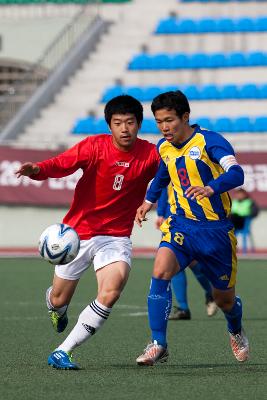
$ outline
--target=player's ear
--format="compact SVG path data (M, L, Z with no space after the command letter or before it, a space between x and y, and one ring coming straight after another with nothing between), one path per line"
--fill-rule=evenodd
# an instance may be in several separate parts
M182 119L183 123L188 123L189 121L189 116L190 116L189 112L185 112L182 116Z

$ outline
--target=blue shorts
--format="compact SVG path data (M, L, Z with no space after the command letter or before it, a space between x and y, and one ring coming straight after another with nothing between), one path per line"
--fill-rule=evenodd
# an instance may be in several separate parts
M218 221L207 221L209 222L196 221L181 217L171 216L162 224L161 229L163 236L159 247L168 247L174 252L179 263L181 270L183 270L194 260L200 261L203 267L203 272L207 277L215 288L223 290L231 288L235 285L236 281L237 264L236 247L237 241L234 232L233 224L228 220Z

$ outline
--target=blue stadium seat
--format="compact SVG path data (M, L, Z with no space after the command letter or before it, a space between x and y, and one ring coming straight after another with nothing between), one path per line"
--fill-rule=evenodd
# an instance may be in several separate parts
M213 130L213 124L211 120L209 118L205 117L201 117L196 119L196 123L201 127L206 129Z
M140 70L149 69L151 65L151 57L147 54L140 54L135 56L134 56L132 60L129 63L128 68L129 70L133 70L137 69Z
M190 68L207 68L209 63L209 55L208 55L205 53L196 53L188 56L189 61L188 66Z
M199 33L212 33L217 31L217 25L214 19L210 18L204 18L197 21L196 22L196 31Z
M168 54L162 53L161 54L157 54L151 57L151 69L158 70L166 69L170 69L171 68L171 64L170 59L171 58Z
M244 18L237 19L236 22L236 31L239 32L251 32L255 31L255 23L253 19L246 17L242 17Z
M260 85L258 89L259 91L259 98L263 99L267 99L267 84L262 84L264 85Z
M170 17L170 18L163 20L160 21L155 31L156 34L170 34L177 33L178 29L179 22L177 21L175 17Z
M232 52L234 53L229 53L226 57L226 65L229 67L242 67L246 66L247 63L246 58L244 53L240 52Z
M101 118L95 121L95 131L94 133L98 134L109 133L109 129L107 124L104 118Z
M267 117L263 116L261 117L256 117L253 124L253 131L256 132L267 132Z
M232 122L230 118L226 117L218 117L214 122L214 131L219 132L217 133L231 132L232 130Z
M229 18L221 18L216 21L216 24L217 32L230 33L235 32L236 29L235 24L233 20Z
M136 98L140 101L143 101L143 91L140 87L136 86L129 86L126 91L127 94Z
M183 91L186 96L187 96L189 100L200 100L200 93L198 89L195 85L187 85L189 86L185 86Z
M143 101L150 101L155 97L164 91L160 87L156 86L148 86L150 87L143 88Z
M218 99L219 97L218 89L216 85L210 84L209 85L205 85L199 90L200 94L200 99L205 100L209 100Z
M180 85L179 87L176 85L167 85L163 87L162 88L162 92L175 91L181 89L179 90L183 90Z
M184 54L176 54L174 55L173 55L170 62L171 68L175 69L190 68L189 65L188 57Z
M95 132L94 123L94 118L92 117L89 117L85 118L81 118L77 120L74 126L71 131L71 133L76 134L91 134Z
M245 117L239 117L235 119L232 120L232 132L235 133L250 132L252 129L251 122L249 118L250 117L243 116Z
M227 84L223 86L219 89L219 95L220 99L226 100L230 99L234 99L238 98L238 93L237 86L234 84Z
M104 103L108 102L112 98L122 94L123 92L123 88L120 86L113 86L115 87L111 87L106 90L101 99L101 102Z
M267 17L260 17L255 20L255 31L259 31L259 32L263 31L267 31Z
M178 20L176 33L186 34L187 33L194 33L198 30L195 29L197 28L196 23L194 20L190 19L183 19L179 22Z
M259 98L260 93L256 84L245 84L239 88L239 98L242 99L255 99Z
M144 119L140 130L140 133L145 134L159 134L159 131L157 127L156 123L154 119Z
M252 52L247 55L247 66L263 66L267 65L267 54L257 51L259 52Z
M207 67L212 68L223 68L225 65L226 67L226 59L225 54L221 53L215 53L210 55Z

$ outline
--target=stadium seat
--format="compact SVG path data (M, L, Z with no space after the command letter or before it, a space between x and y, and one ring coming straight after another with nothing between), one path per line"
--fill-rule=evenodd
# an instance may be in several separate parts
M87 134L94 133L95 130L94 125L94 118L90 117L86 118L82 118L77 120L74 126L71 131L71 133L76 134Z
M230 33L235 32L236 28L235 29L235 24L233 20L229 18L221 18L216 21L217 32L228 33Z
M197 27L195 21L191 19L184 19L177 23L177 28L176 33L186 34L191 33L196 33L197 31Z
M267 17L260 17L255 20L255 31L259 31L259 32L263 31L267 31Z
M141 54L134 56L133 59L129 62L128 69L131 70L138 70L149 69L151 64L151 60L149 55L147 54Z
M259 91L259 98L263 99L267 99L267 84L262 84L264 85L260 85L258 89Z
M176 69L189 68L188 57L184 54L176 54L174 55L173 55L170 61L170 65L172 69Z
M213 125L210 119L206 117L199 117L201 118L197 118L195 123L196 123L201 127L206 129L213 130Z
M232 132L232 122L230 118L226 117L219 117L221 118L217 118L214 122L214 131L221 133L222 132Z
M258 51L259 52L252 52L247 55L247 60L246 62L247 66L262 66L267 65L267 54L263 53Z
M249 118L250 117L243 116L245 117L239 117L235 119L233 119L232 124L232 131L233 133L237 133L250 132L252 129L251 122Z
M115 87L108 88L101 98L101 102L105 103L107 102L114 97L115 97L122 94L123 92L123 88L120 86L113 86Z
M242 67L246 66L246 58L244 53L240 52L232 52L234 53L229 53L226 57L226 66L231 67Z
M98 134L109 133L109 129L107 124L105 120L105 119L102 118L95 121L95 129L94 133Z
M199 98L202 100L209 100L218 99L219 97L218 89L216 85L210 84L209 85L205 85L199 90L200 94Z
M157 54L151 57L151 69L154 70L170 69L171 67L171 58L168 54L162 53L161 54Z
M198 89L195 85L189 85L185 87L183 91L184 91L184 93L188 98L190 100L200 100L200 93Z
M219 90L219 95L220 99L224 99L222 100L229 99L234 99L238 98L238 90L236 85L234 84L229 84L222 86Z
M155 31L156 34L169 34L178 33L178 29L179 24L175 17L174 18L170 17L170 18L163 20L160 21Z
M226 59L225 54L221 53L214 53L216 54L211 54L208 60L208 62L207 67L212 68L224 68L222 67L226 66Z
M242 99L255 99L259 98L259 92L258 88L256 84L245 84L239 88L239 98Z
M154 119L144 119L140 130L140 133L145 134L159 134L159 131L157 127L156 123Z
M237 33L238 32L251 32L255 31L255 27L256 27L255 21L250 18L246 17L235 20L237 21L235 25Z
M254 132L267 132L267 117L263 116L261 117L256 117L253 124L252 128Z
M142 88L141 88L137 86L131 86L127 88L126 92L127 94L136 98L140 101L143 101L143 92Z
M189 55L188 58L189 64L188 62L189 68L207 68L209 63L209 57L207 54L203 53L194 53L196 54Z
M165 91L166 90L162 90L160 87L154 86L150 86L146 88L143 88L143 96L142 100L145 101L152 101L152 99L161 93Z
M197 21L196 22L196 31L199 33L212 33L217 31L217 25L215 20L211 18L204 18Z

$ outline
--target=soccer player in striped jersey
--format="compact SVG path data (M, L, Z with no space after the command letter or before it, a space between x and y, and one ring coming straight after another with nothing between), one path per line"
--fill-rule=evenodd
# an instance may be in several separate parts
M171 278L172 287L178 306L173 306L173 312L169 316L169 320L191 320L191 314L187 298L187 279L186 272L183 270L174 275L172 279ZM212 288L210 282L203 272L203 268L199 262L193 261L190 266L190 268L205 293L205 300L207 315L210 317L216 314L218 308L212 296ZM175 203L174 191L170 183L167 188L162 189L162 190L159 200L158 198L157 211L158 217L156 221L156 226L159 230L163 223L171 214L170 207L171 209L171 204Z
M249 345L242 326L242 303L240 298L235 295L235 288L237 267L236 242L233 226L229 219L231 202L228 191L243 184L244 176L242 168L238 165L233 148L225 138L219 134L189 123L190 107L187 98L181 91L160 94L153 101L151 107L158 126L164 137L159 142L157 147L161 158L160 167L146 195L146 199L137 211L136 222L141 226L146 214L159 197L162 189L172 182L175 200L171 208L172 214L161 227L163 235L155 260L148 301L149 322L152 333L152 341L136 360L138 365L153 365L157 362L167 361L168 355L166 334L168 318L171 307L171 279L180 270L184 270L194 259L205 265L204 271L213 286L213 296L217 305L223 312L227 321L232 351L238 361L247 361L249 354Z
M128 95L123 95L114 98L107 103L105 109L105 118L111 130L111 135L106 134L88 137L70 149L51 159L41 162L23 164L17 172L17 176L25 175L36 180L43 180L49 177L58 178L70 175L78 169L82 169L82 176L77 184L71 206L63 222L73 227L80 236L81 244L79 253L75 260L66 265L57 265L52 286L47 290L46 300L53 326L57 332L63 332L67 325L67 309L79 280L90 264L93 263L98 285L97 297L82 311L75 326L68 336L48 358L48 364L59 369L78 369L77 364L72 361L71 354L73 350L97 332L108 318L126 283L130 272L132 243L130 239L137 207L144 199L148 184L155 175L160 161L156 146L147 141L136 138L143 119L143 108L139 101Z

